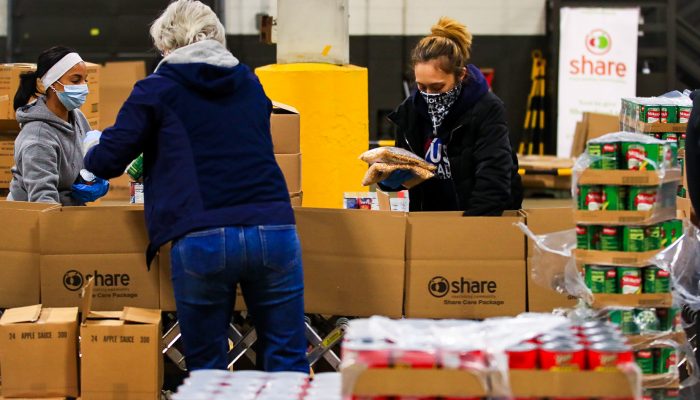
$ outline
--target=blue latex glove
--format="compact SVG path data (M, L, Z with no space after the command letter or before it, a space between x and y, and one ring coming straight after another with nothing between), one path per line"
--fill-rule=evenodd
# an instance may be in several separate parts
M394 170L388 178L380 182L383 185L390 189L398 189L405 182L413 178L414 177L413 173L409 170Z
M76 199L84 203L93 202L107 194L109 187L109 181L100 178L96 178L91 184L81 183L76 183L72 185L72 191L71 196Z

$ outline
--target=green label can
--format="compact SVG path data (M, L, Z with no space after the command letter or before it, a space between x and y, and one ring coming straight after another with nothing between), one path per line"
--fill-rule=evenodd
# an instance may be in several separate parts
M127 173L134 181L138 181L143 175L143 155L141 154L129 165L127 169Z
M676 368L677 364L677 357L675 348L662 348L656 349L655 360L656 360L655 365L654 373L659 374L663 374L668 373Z
M643 308L641 309L635 309L635 320L639 328L641 333L654 332L659 332L660 323L655 308Z
M603 145L599 143L589 143L587 151L589 156L591 157L591 161L590 168L593 169L602 169L603 162L602 161L602 151Z
M657 192L655 188L645 187L633 186L629 188L628 205L627 209L631 211L650 211L655 207L657 200Z
M589 226L581 225L576 225L577 245L577 249L584 250L590 250Z
M628 202L627 197L627 187L623 186L611 185L607 185L603 187L603 210L618 211L625 210Z
M612 142L608 143L602 144L601 149L601 158L602 156L601 166L603 170L616 170L620 168L620 146L619 142Z
M654 351L651 349L643 349L635 352L635 360L639 367L642 373L646 375L654 374L655 368Z
M624 335L632 335L640 333L639 327L636 321L634 310L628 309L617 309L609 311L608 316L609 320L613 323L619 326L621 330Z
M580 209L588 211L597 211L601 209L603 204L603 191L601 186L584 186L579 187L580 201Z
M652 104L647 105L643 104L639 106L639 121L647 123L659 123L661 115L661 109L660 105L650 105Z
M642 252L646 251L645 229L642 227L634 227L625 226L623 229L623 250L629 252Z
M645 144L634 142L622 142L622 169L629 170L642 170L643 166L645 166L647 157Z
M690 116L692 111L692 107L686 106L679 106L679 122L682 123L689 123Z
M670 293L670 276L669 272L654 266L651 266L644 269L644 276L643 293Z
M686 133L681 133L679 136L678 144L679 150L684 149L685 149L686 145Z
M585 280L587 285L593 293L600 293L613 294L617 292L616 267L586 265L585 270Z
M661 308L657 309L657 315L660 322L659 327L659 331L676 331L681 328L680 313L680 309L676 307L670 308Z
M662 235L661 233L662 229L658 224L653 226L649 226L645 228L645 245L646 251L661 250Z
M619 294L642 294L642 276L640 268L624 267L617 267L617 285Z
M622 251L621 234L621 228L616 226L607 226L601 228L600 241L601 244L600 249L604 251Z
M669 162L669 158L671 154L671 150L669 144L656 144L658 143L650 144L648 143L644 145L646 152L646 158L647 158L640 169L646 171L658 170L664 167L670 167ZM661 138L663 138L663 134Z
M678 106L672 105L662 105L660 108L660 123L678 123L679 115L678 116L679 110Z
M678 240L683 234L683 221L681 220L675 219L670 221L669 220L670 224L672 243Z

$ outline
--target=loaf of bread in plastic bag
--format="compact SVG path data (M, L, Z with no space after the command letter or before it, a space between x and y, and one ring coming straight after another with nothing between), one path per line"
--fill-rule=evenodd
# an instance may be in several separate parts
M403 183L403 186L409 189L428 179L434 178L434 173L426 169L419 166L407 164L389 164L377 162L370 166L363 179L362 184L364 186L368 186L382 181L386 179L396 170L409 170L413 173L414 177Z
M436 171L436 166L427 162L426 160L407 150L395 147L379 147L368 151L367 151L360 155L360 159L371 165L376 163L412 165L418 166L429 171Z

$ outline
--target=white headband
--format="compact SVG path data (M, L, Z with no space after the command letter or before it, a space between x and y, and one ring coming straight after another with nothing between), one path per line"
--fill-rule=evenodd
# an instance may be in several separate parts
M58 62L48 70L44 76L40 78L44 87L44 88L48 89L51 85L57 81L67 72L77 64L83 61L81 57L76 53L73 52L66 55Z

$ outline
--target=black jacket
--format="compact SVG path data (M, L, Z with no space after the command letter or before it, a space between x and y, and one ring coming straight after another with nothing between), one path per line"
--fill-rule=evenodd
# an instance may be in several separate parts
M503 211L520 209L522 201L522 184L518 171L518 161L510 142L504 104L496 95L489 91L483 76L476 68L470 65L468 77L461 94L440 127L438 135L447 146L447 151L452 173L452 198L444 191L444 181L431 179L409 190L410 211L464 211L464 216L490 216L501 215ZM389 118L396 126L396 146L409 150L421 157L425 156L425 142L432 133L432 123L428 115L427 106L422 96L417 92L403 102Z
M686 138L686 168L688 188L688 195L694 210L700 210L700 89L691 95L693 99L693 108L687 129Z

